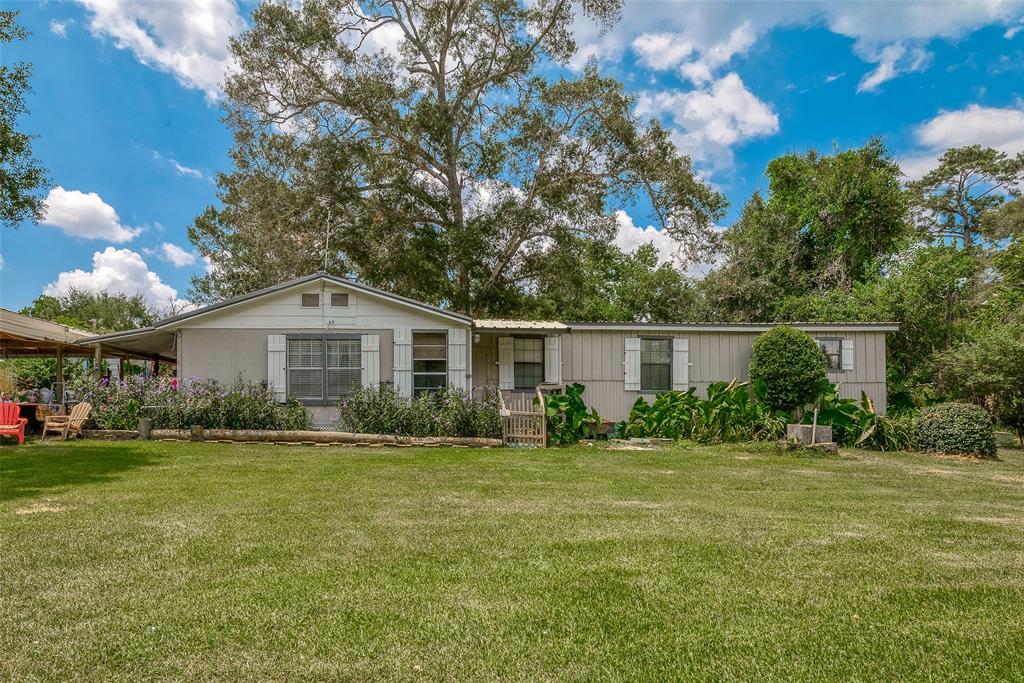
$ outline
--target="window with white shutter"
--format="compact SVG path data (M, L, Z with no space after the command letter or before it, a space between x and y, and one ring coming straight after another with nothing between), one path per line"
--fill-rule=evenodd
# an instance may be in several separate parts
M308 405L330 405L342 397L351 394L360 387L362 376L362 360L360 337L349 335L325 335L301 335L287 336L286 357L287 394Z

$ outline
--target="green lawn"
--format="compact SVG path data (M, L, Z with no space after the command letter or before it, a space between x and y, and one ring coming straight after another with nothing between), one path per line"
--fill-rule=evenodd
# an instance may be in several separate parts
M274 680L823 680L1024 680L1024 452L1004 450L1000 463L852 452L841 459L814 459L734 447L649 452L597 450L348 449L214 444L85 442L0 448L0 679L17 681Z

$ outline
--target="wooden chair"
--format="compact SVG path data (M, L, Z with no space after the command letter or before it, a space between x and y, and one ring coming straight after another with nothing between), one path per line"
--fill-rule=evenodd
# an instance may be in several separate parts
M66 439L71 432L81 436L83 426L91 413L91 404L83 402L75 405L69 414L64 416L54 415L46 417L42 431L41 440L44 440L48 432L59 432L62 439Z
M25 427L28 421L27 418L20 417L20 406L13 403L0 403L0 435L8 435L17 437L19 445L24 444L24 433Z

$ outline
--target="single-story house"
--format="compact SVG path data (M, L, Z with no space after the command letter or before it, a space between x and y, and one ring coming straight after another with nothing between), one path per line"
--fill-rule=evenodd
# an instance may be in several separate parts
M476 319L327 274L314 274L164 319L147 328L93 337L86 342L100 349L107 345L175 359L180 378L199 377L229 383L240 377L247 381L268 381L282 401L290 395L304 403L318 424L335 420L337 400L361 387L392 383L403 396L414 396L446 386L474 392L488 387L511 391L533 391L538 384L584 383L586 400L605 420L625 419L637 396L653 397L657 392L694 387L703 395L711 382L746 378L753 340L771 324L589 323ZM891 323L800 323L793 325L817 338L828 359L830 381L840 382L843 395L857 398L863 390L883 413L886 406L886 333L898 329Z

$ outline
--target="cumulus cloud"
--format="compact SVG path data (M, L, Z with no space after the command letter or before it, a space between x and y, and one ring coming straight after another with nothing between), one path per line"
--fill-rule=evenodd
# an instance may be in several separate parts
M162 282L160 277L150 270L140 254L131 250L108 247L103 251L93 253L92 271L77 269L60 273L55 281L45 286L44 293L51 296L61 296L74 289L99 293L125 294L131 296L141 294L147 303L162 312L192 308L193 304L179 298L176 289Z
M1024 152L1024 103L1016 107L996 108L972 104L960 110L944 111L915 128L914 136L917 146L900 160L901 169L910 179L917 179L933 168L938 157L948 148L976 145L993 148L1011 155Z
M119 49L130 50L141 63L171 74L185 87L203 91L212 100L219 96L225 73L231 63L228 40L246 26L234 0L78 0L90 14L90 30L95 36L111 38Z
M59 228L69 236L85 239L101 239L116 243L129 242L141 232L141 228L133 228L122 224L115 210L96 193L84 193L77 190L66 190L60 185L50 190L46 199L46 214L41 223Z
M874 67L865 82L870 87L907 72L913 63L924 69L927 43L936 39L956 40L980 28L992 25L1005 26L1011 38L1024 18L1023 0L992 0L985 2L935 2L928 0L892 3L821 0L797 3L773 3L750 1L719 3L668 0L643 5L643 11L626 12L620 22L607 31L580 16L574 28L579 49L570 66L580 69L590 55L604 61L615 61L631 48L642 63L653 69L681 68L684 77L712 78L716 69L725 65L736 55L748 52L760 37L775 29L788 26L820 26L852 40L854 54ZM885 60L886 50L896 44L907 52L902 60Z
M624 211L620 210L615 212L615 217L618 227L617 233L613 241L615 245L627 253L631 253L645 244L652 243L657 252L659 264L668 263L678 267L684 267L684 272L688 277L702 278L716 265L715 262L701 262L684 264L680 256L680 244L666 232L651 225L644 227L637 226L629 215Z
M194 264L197 260L196 254L172 243L165 242L161 245L159 253L161 259L170 263L178 267L182 267Z
M731 73L704 87L686 91L664 91L643 93L638 97L636 114L666 120L673 129L673 139L682 152L717 169L732 165L732 146L753 138L771 135L779 131L779 118L771 107L751 93L736 73Z

